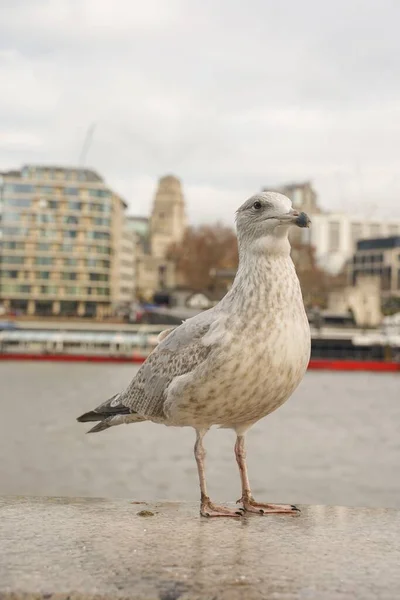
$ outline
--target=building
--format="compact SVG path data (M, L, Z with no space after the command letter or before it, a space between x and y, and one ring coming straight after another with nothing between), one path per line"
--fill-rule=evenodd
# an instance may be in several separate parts
M359 280L366 276L375 276L380 279L381 298L400 297L400 235L382 238L364 239L357 242L356 251L351 261L348 266L349 281L352 285L356 285Z
M317 194L309 180L308 182L287 184L273 188L263 188L263 191L273 191L281 193L291 199L293 207L298 210L303 211L310 215L313 215L321 212L317 200Z
M318 199L317 194L310 181L300 183L292 183L273 188L263 188L263 191L273 191L281 193L291 199L293 207L298 211L305 212L314 220L313 216L320 213L321 211L318 205ZM302 230L292 227L288 235L292 245L299 245L303 243L308 244L309 242L309 237L308 230Z
M322 214L313 214L311 227L303 232L303 241L312 245L315 249L315 255L318 266L329 273L336 274L343 270L347 262L353 255L357 246L357 242L366 238L376 238L400 235L400 221L389 221L374 219L369 219L337 213Z
M350 285L332 290L328 293L327 311L324 311L325 316L331 314L337 317L341 315L345 317L351 315L356 325L363 327L376 327L382 322L381 299L381 291L380 278L375 275L363 275L357 278L354 285Z
M0 299L6 310L32 315L104 317L112 313L113 303L117 304L131 294L131 283L122 285L122 280L128 281L127 271L121 271L120 249L126 203L108 187L101 177L94 171L87 169L27 165L19 171L9 171L0 175L1 252L0 267Z
M112 295L112 312L121 315L128 314L130 307L136 296L136 235L129 227L124 214L120 213L120 223L113 225L116 229L115 238L114 258L113 262L111 291Z
M185 205L180 180L172 175L168 175L159 180L158 188L155 195L150 220L150 230L151 252L152 256L156 258L165 258L168 250L172 243L180 242L182 238L187 225L185 213Z
M137 244L140 244L143 248L146 247L149 236L150 220L148 217L140 216L127 215L126 220L126 226L129 231L134 235Z
M298 244L309 244L315 248L315 256L318 267L333 275L340 273L345 267L346 263L352 256L355 251L357 242L361 239L400 235L400 221L391 221L375 219L370 219L339 213L325 213L319 208L317 193L313 188L311 182L285 184L272 190L282 193L290 198L295 209L306 212L311 218L312 223L310 228L301 230L293 227L290 232L290 239L293 245Z
M138 233L136 252L136 272L137 294L141 300L152 300L155 294L164 290L173 289L177 283L177 276L174 263L168 259L168 250L173 243L179 243L182 239L187 226L184 197L182 192L180 180L171 175L160 178L154 198L151 216L147 223L140 217L129 217L129 227ZM147 236L145 234L147 225Z

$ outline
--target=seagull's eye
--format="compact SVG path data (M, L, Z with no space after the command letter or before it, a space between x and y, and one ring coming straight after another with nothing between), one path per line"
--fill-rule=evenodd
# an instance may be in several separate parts
M258 210L262 208L262 205L260 201L255 201L253 205L254 209Z

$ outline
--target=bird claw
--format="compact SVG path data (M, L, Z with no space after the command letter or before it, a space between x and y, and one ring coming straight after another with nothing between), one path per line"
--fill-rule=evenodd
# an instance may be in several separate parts
M258 503L252 498L247 498L240 501L243 503L243 508L245 512L249 512L261 515L268 514L291 514L300 513L300 509L293 505L268 504L266 503Z
M233 510L226 507L219 506L214 504L209 500L201 504L200 512L201 516L209 518L218 517L233 517L235 518L243 516L242 507L241 509Z

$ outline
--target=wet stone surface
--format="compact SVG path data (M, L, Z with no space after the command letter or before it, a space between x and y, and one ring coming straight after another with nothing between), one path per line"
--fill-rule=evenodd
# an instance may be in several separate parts
M252 515L237 519L205 519L199 517L197 504L150 503L103 499L0 497L0 599L13 598L129 598L141 600L238 599L303 599L397 598L400 588L400 514L397 510L310 506L303 506L300 515ZM142 518L140 511L153 512L152 518Z

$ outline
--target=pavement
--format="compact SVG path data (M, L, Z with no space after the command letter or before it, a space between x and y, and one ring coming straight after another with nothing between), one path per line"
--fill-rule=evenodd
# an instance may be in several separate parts
M299 515L250 515L240 519L205 519L198 516L198 505L167 502L150 503L90 498L0 497L0 600L34 599L65 600L126 598L138 600L221 600L366 599L393 600L400 597L400 512L395 510L320 506L302 506Z

